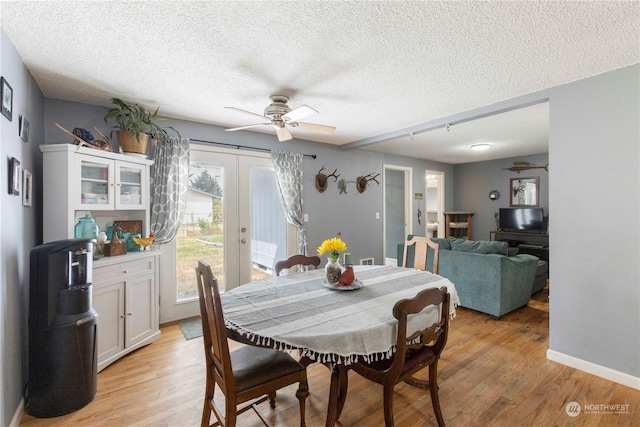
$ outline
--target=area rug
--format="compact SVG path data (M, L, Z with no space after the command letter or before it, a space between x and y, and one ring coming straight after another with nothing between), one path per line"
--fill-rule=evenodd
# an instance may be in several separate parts
M180 322L179 326L186 340L188 340L202 336L202 326L200 318L193 318L195 319L190 319Z

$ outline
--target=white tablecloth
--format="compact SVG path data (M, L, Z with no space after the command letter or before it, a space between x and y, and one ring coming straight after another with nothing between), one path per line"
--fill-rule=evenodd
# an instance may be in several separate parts
M453 318L459 299L454 286L448 279L433 274L412 269L389 266L355 266L356 278L364 284L362 288L351 291L343 291L328 289L323 286L324 273L323 269L302 273L270 278L242 286L225 293L221 297L228 329L238 333L257 345L280 349L301 349L304 355L320 362L354 363L359 356L369 360L391 357L395 349L397 326L397 321L392 314L393 305L400 300L413 297L423 289L446 286L450 296L450 312ZM438 307L410 317L409 332L413 323L436 322L440 315Z

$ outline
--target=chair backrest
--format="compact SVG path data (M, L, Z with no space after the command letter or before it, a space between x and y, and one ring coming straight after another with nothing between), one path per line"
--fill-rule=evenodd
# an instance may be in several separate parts
M225 395L235 395L235 381L233 375L224 319L217 280L214 275L209 264L203 261L199 261L196 271L203 336L207 368L207 376L216 382Z
M396 351L390 371L399 374L405 361L406 355L409 350L415 351L427 346L438 358L447 341L450 309L450 295L446 287L438 288L429 288L418 293L414 298L401 300L394 305L393 314L398 321L398 327ZM407 336L408 319L409 315L418 313L430 306L439 306L440 316L436 322L425 325L411 335Z
M286 260L277 261L274 267L274 272L276 276L279 276L281 271L284 269L288 269L294 266L299 265L307 266L311 269L315 269L321 264L321 260L318 256L314 256L308 257L304 255L298 254L290 257Z
M438 274L439 260L439 244L435 243L428 237L415 236L405 242L403 257L403 267L407 267L408 257L408 248L413 245L415 247L414 254L414 268L426 271L427 269L427 252L429 247L434 251L432 273Z

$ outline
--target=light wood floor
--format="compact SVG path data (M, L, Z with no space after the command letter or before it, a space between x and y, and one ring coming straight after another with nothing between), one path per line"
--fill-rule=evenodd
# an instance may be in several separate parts
M458 309L439 368L440 401L447 426L640 426L640 392L547 360L548 336L548 303L546 290L537 294L527 307L511 313L496 322L486 315L462 308ZM25 414L20 425L25 426L196 426L200 424L205 374L202 338L185 341L177 324L163 326L161 340L129 355L102 371L98 376L98 391L94 402L71 414L51 419L37 419ZM347 401L338 425L360 427L383 426L382 388L350 372ZM394 398L395 423L399 427L436 426L429 394L401 383L397 386ZM329 379L328 369L320 365L311 365L308 370L311 395L307 400L307 427L323 426L326 413ZM258 406L260 411L273 426L298 426L299 415L294 386L279 391L276 410L271 410L266 402ZM615 405L629 405L628 414L585 414L585 405ZM261 426L258 416L250 411L239 417L239 427ZM573 419L566 414L565 406L572 401L580 402L583 412Z

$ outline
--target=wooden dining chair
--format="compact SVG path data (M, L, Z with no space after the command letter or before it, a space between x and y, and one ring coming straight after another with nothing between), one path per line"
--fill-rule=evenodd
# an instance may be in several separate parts
M317 256L313 256L309 257L304 255L298 254L299 255L294 255L285 260L282 260L275 263L274 270L275 276L279 276L281 271L284 269L288 269L298 265L306 266L310 269L315 269L321 264L321 259Z
M438 361L447 341L448 333L450 296L446 287L426 289L417 294L414 298L401 300L394 305L393 314L398 321L398 326L396 350L392 359L380 360L369 363L356 363L349 366L356 372L366 378L383 386L385 426L390 427L394 426L393 412L393 389L396 384L403 382L418 388L430 390L432 405L439 426L444 427L445 423L442 415L438 397L437 370ZM440 314L437 322L425 326L407 337L407 320L409 315L417 313L430 306L436 306ZM412 376L427 366L429 367L429 380L425 381Z
M431 248L434 252L433 258L432 273L438 274L439 258L439 244L435 243L428 237L415 236L405 242L402 267L407 267L408 259L408 251L410 246L414 246L414 258L413 260L414 264L412 267L423 271L427 271L427 262L428 248Z
M211 426L235 427L237 419L237 415L253 408L261 419L255 405L269 399L271 408L275 408L276 390L298 382L299 386L295 396L299 399L300 413L300 426L305 427L305 399L309 396L306 369L287 353L267 348L245 345L231 352L229 350L223 313L217 281L209 265L203 261L199 261L196 270L206 363L206 388L201 423L202 427L209 426L212 412L218 421ZM216 384L225 396L224 414L214 401Z

